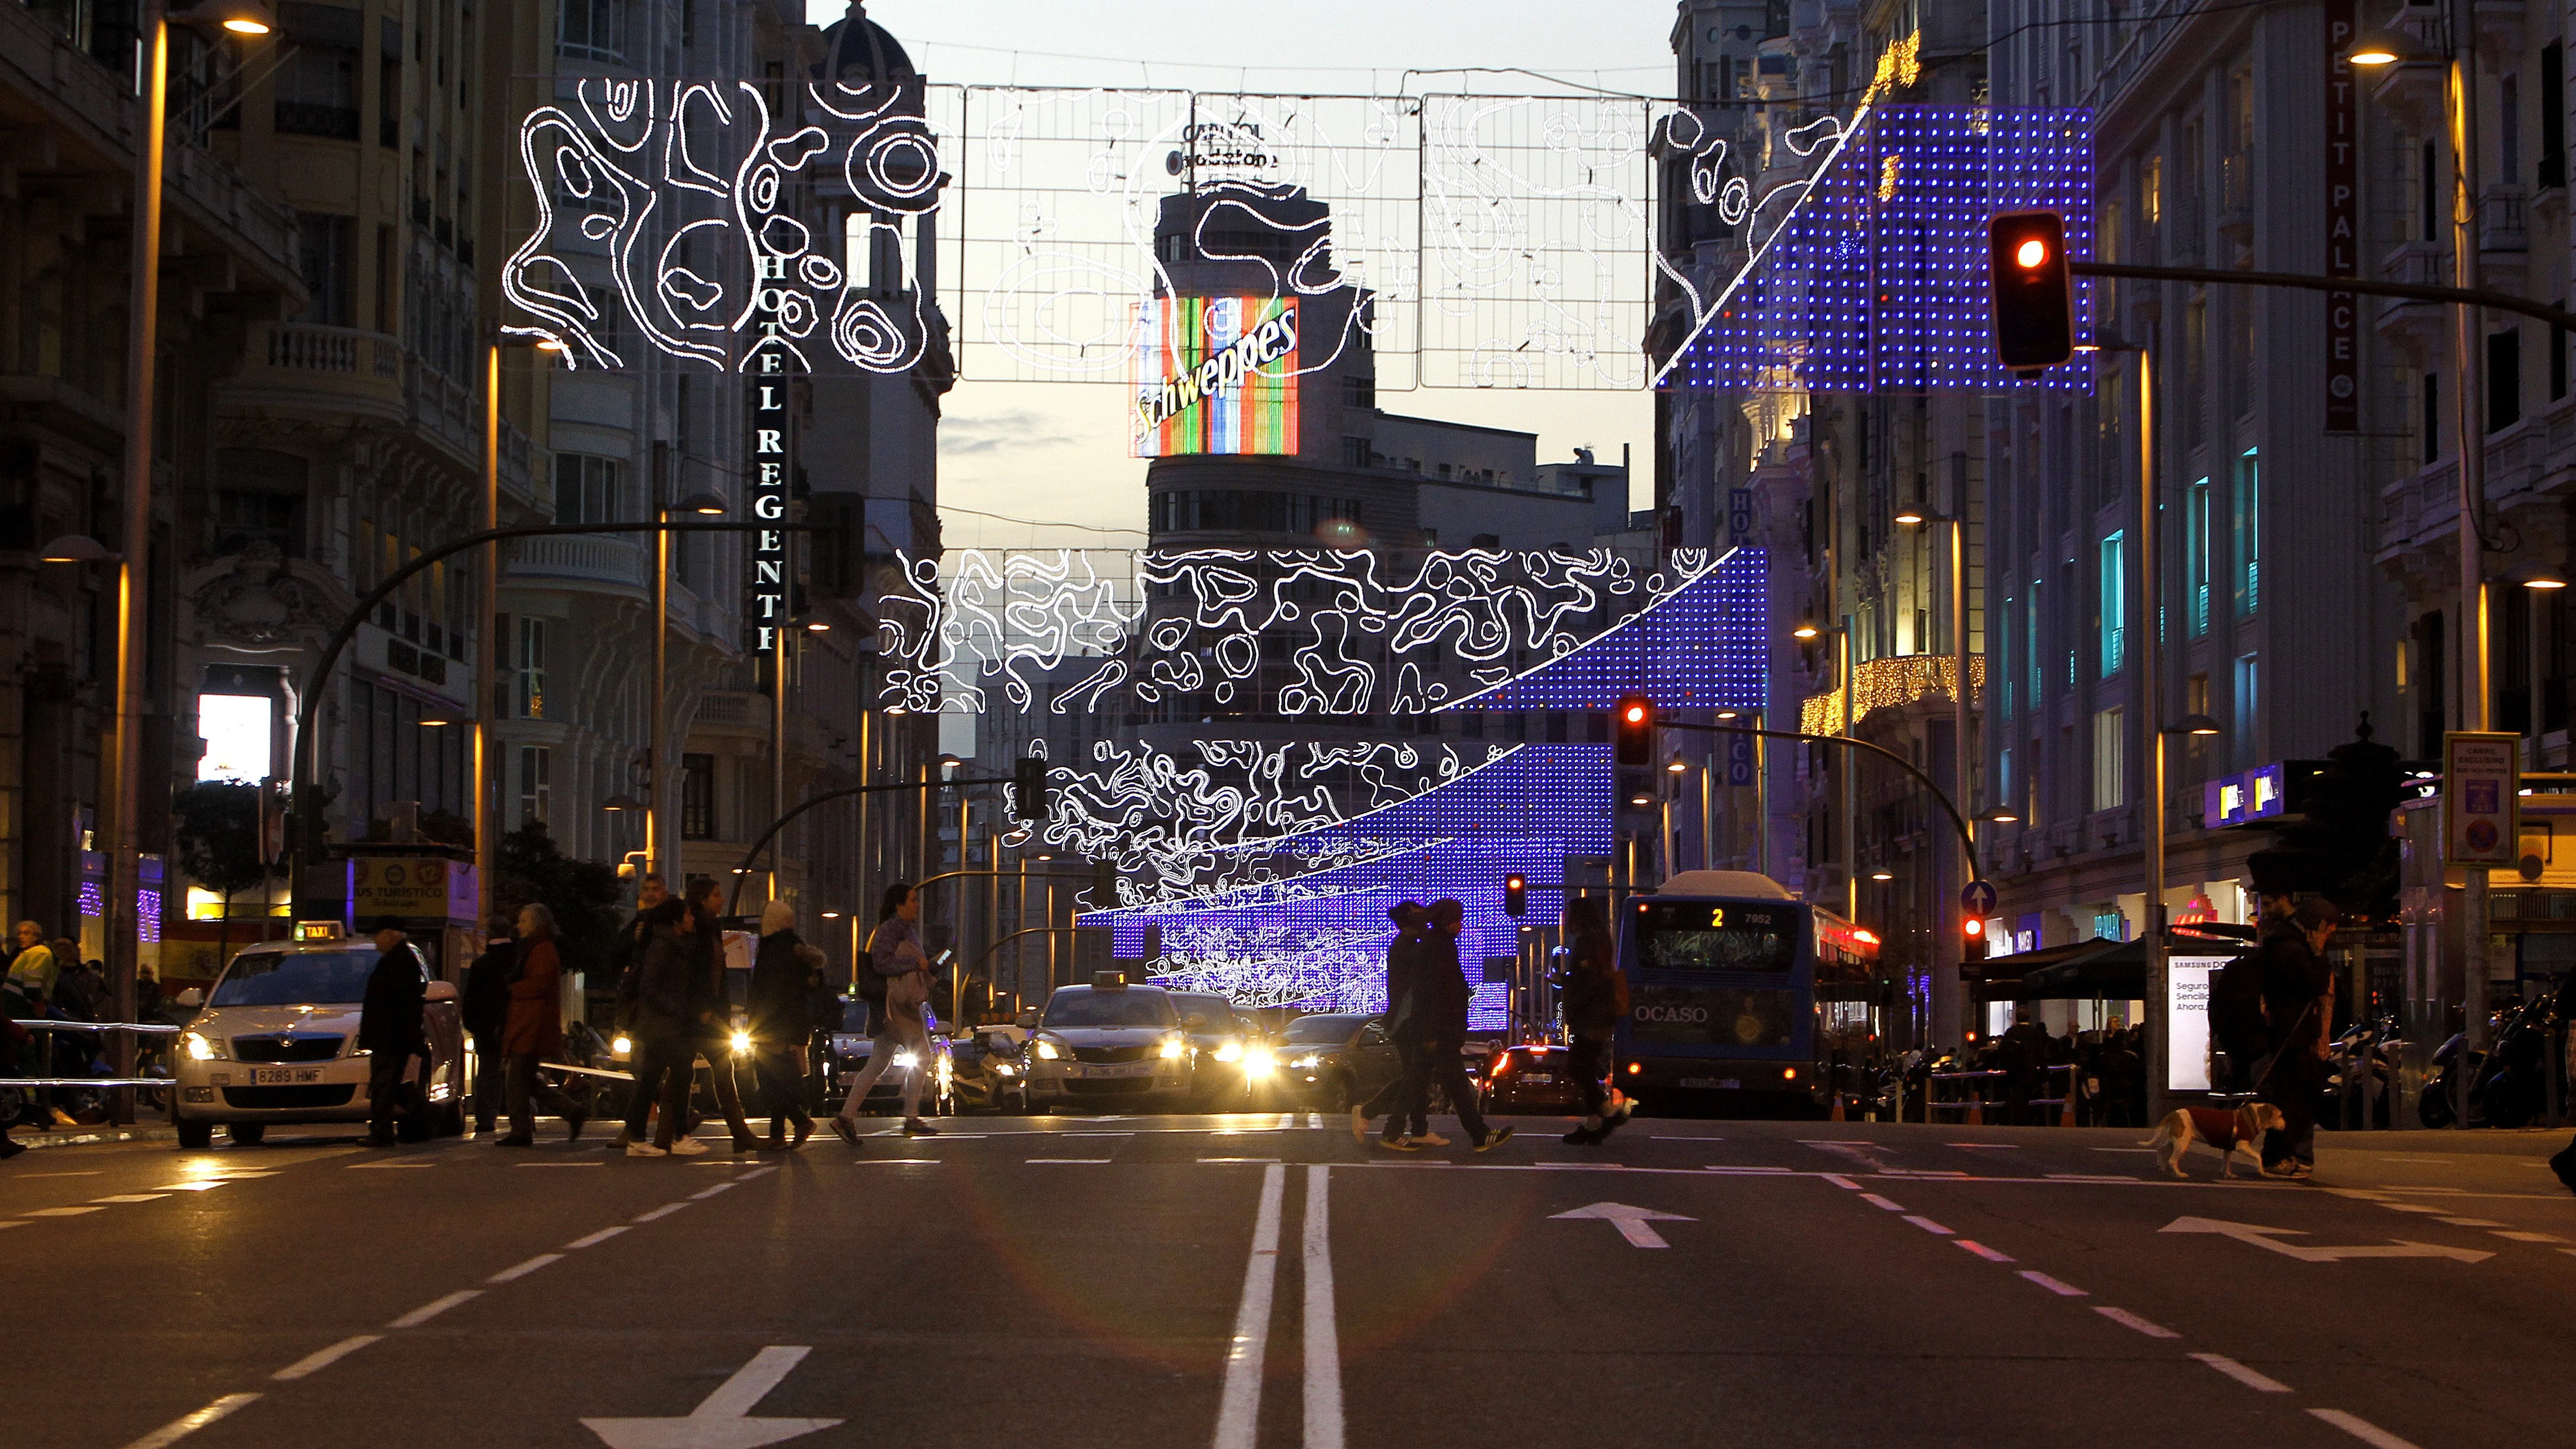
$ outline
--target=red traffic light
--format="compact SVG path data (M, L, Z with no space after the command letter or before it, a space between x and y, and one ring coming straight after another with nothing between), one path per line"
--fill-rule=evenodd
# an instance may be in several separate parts
M1996 214L1989 222L1990 285L1994 334L1999 361L2015 373L2030 374L2068 361L2073 355L2073 299L2064 218L2054 211L2024 211Z
M1987 959L1989 952L1989 941L1986 931L1986 920L1976 916L1967 916L1962 919L1962 962L1981 962Z
M1616 763L1623 766L1644 766L1652 763L1654 731L1654 703L1643 695L1630 695L1619 700L1613 711L1615 755Z
M1966 935L1973 937L1981 937L1984 933L1985 924L1983 920L1973 917L1968 917L1964 922L1963 929Z
M1527 882L1525 876L1511 873L1504 878L1504 909L1507 916L1518 917L1525 913L1527 904Z

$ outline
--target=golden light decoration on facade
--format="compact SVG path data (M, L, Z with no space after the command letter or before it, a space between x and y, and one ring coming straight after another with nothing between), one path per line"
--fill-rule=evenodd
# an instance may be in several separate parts
M1853 723L1859 724L1880 708L1901 707L1929 700L1952 701L1953 655L1907 655L1885 657L1860 663L1853 669ZM1810 734L1834 734L1841 728L1841 694L1840 689L1808 697L1802 702L1800 730ZM1972 694L1983 693L1986 673L1986 656L1969 655L1969 687Z

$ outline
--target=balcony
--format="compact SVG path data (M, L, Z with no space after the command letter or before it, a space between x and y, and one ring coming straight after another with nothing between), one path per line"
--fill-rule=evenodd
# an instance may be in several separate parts
M633 539L613 536L559 536L515 540L509 547L505 581L515 584L537 583L609 586L612 590L640 595L646 586L648 544Z
M1853 724L1857 726L1879 709L1903 707L1929 701L1947 705L1953 701L1954 656L1910 655L1887 657L1858 664L1854 671ZM1833 734L1840 729L1842 704L1840 688L1805 698L1801 709L1801 731L1812 734ZM1981 696L1985 688L1986 657L1969 656L1969 688L1972 696Z

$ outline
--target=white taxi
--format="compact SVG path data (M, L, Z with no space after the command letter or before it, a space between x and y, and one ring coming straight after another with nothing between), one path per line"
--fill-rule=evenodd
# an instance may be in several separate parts
M298 922L295 940L247 945L231 960L180 1037L174 1059L173 1119L182 1148L205 1148L220 1124L238 1144L256 1144L271 1124L363 1122L368 1118L371 1057L356 1046L365 986L380 957L372 939L347 939L336 922ZM424 1014L429 1053L424 1068L425 1094L437 1132L461 1133L466 1082L462 1031L455 985L433 980L426 988Z
M1124 971L1095 972L1092 985L1059 987L1051 994L1029 1054L1028 1101L1033 1109L1096 1107L1117 1110L1144 1105L1186 1110L1191 1096L1192 1066L1188 1039L1172 997L1160 987L1127 984Z

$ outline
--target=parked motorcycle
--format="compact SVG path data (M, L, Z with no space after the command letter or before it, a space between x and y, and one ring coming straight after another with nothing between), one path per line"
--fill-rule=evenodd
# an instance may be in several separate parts
M2389 1126L2390 1083L2395 1079L2397 1061L2403 1045L2395 1018L2384 1017L2356 1023L2346 1029L2331 1046L2326 1080L2319 1090L2316 1117L2319 1126L2335 1129L2362 1126Z
M2485 1125L2509 1129L2526 1126L2546 1110L2548 1055L2555 1020L2554 999L2544 997L2534 1002L2513 1004L2497 1014L2493 1049L2487 1054L2473 1087L2473 1101L2482 1109Z

